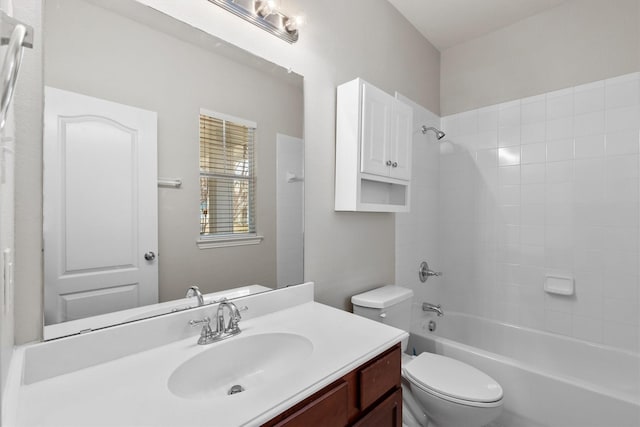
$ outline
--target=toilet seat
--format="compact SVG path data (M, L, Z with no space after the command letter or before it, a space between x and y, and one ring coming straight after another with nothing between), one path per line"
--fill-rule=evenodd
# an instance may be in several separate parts
M426 392L445 400L463 405L479 407L493 407L502 405L503 391L499 384L489 376L472 366L451 358L431 353L425 352L406 363L402 368L406 378L415 386Z

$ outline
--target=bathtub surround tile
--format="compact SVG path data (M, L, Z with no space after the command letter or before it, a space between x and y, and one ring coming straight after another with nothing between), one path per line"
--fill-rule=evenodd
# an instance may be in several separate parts
M603 269L602 264L604 257L604 253L600 248L596 250L582 249L576 249L573 255L574 261L574 268L576 272L601 272Z
M638 118L640 114L640 107L637 106L608 109L605 111L605 125L606 131L610 133L620 131L638 129Z
M599 134L595 134L576 137L574 142L575 146L575 159L595 158L604 156L605 152L605 137L603 133Z
M580 204L593 204L602 203L605 201L606 189L606 184L602 181L597 181L576 181L574 184L574 197L573 202Z
M640 309L638 301L623 299L618 299L608 298L605 296L603 305L604 319L608 321L627 323L636 325L640 325L640 318L636 315Z
M545 243L545 229L543 225L537 226L526 226L522 225L520 228L521 236L521 244L525 246L532 246L543 247Z
M603 320L587 316L577 315L572 315L572 336L575 338L597 343L601 343L603 339Z
M576 159L574 162L574 178L576 182L592 181L599 182L603 182L605 178L605 160L601 157L588 159ZM603 147L603 153L604 151L604 145Z
M484 150L478 150L476 153L476 163L480 169L497 168L498 166L498 153L497 149L486 149Z
M638 135L638 130L628 130L619 132L609 133L606 136L606 156L612 156L630 154L636 154L639 152Z
M571 313L545 309L544 329L549 332L570 336L572 329L572 317Z
M546 118L546 97L543 95L523 99L521 105L521 124L524 125L544 122Z
M546 121L546 140L554 140L572 138L573 136L573 116L567 117ZM625 118L618 118L618 115L611 119L614 121L613 123L617 124ZM621 123L619 126L623 126Z
M549 141L546 145L547 159L548 162L553 162L566 160L570 160L574 158L574 143L573 139L566 139L562 140Z
M591 84L576 87L574 93L574 111L576 115L600 111L604 111L605 107L605 89L604 82L599 82L595 85Z
M637 325L619 322L607 321L603 321L603 343L609 345L636 352L640 352L640 330Z
M550 162L546 163L546 182L550 184L555 183L569 182L573 181L574 177L574 161L570 160L564 161Z
M574 102L573 97L573 89L569 88L553 92L547 94L546 101L546 117L547 121L555 120L561 118L573 116L573 106Z
M637 228L619 227L602 227L603 239L603 245L602 246L606 252L614 252L618 251L631 253L632 254L640 252L639 241L637 237L639 231Z
M593 342L638 350L640 304L640 72L442 118L442 123L454 149L440 153L437 166L437 208L428 214L438 218L429 225L436 230L442 268L447 273L438 284L432 284L449 310L462 311ZM574 276L576 295L566 297L546 294L543 289L545 275L553 273ZM417 217L412 229L405 229L402 233L424 232ZM413 270L402 277L415 281L413 263L403 263L403 267ZM417 252L422 239L407 239ZM414 206L422 212L429 205L417 202ZM412 250L405 244L403 251Z
M548 182L545 186L545 202L548 204L561 203L573 200L573 195L574 183L569 181L563 182L553 182L549 183L549 179ZM547 169L547 177L549 177L549 169Z
M535 123L523 124L521 128L521 133L520 140L523 145L539 142L545 141L546 135L546 126L545 122Z
M525 184L521 186L520 190L521 198L521 205L539 204L543 204L545 201L545 184Z
M519 282L524 285L538 286L542 281L544 277L544 245L529 245L522 242L520 250L521 271L523 274Z
M521 152L521 162L524 166L524 164L538 163L543 163L546 161L547 153L547 144L542 142L543 143L538 143L526 145L522 145Z
M548 203L545 212L545 224L550 225L562 225L567 226L572 224L573 218L573 204L569 202L563 202L559 203Z
M619 82L607 82L605 89L605 108L610 109L634 106L640 104L640 81L635 79L627 81Z
M544 163L538 163L536 164L525 164L521 165L521 184L543 184L545 181L545 172L546 168Z
M581 114L574 117L574 136L579 137L602 133L605 131L605 115L604 111L593 112Z
M518 125L518 127L500 127L498 130L498 146L501 147L519 146L521 142L521 129Z
M545 207L544 203L524 203L520 207L521 209L520 216L521 226L543 226L545 218Z
M498 171L499 185L520 185L520 165L514 166L503 166L499 167Z
M499 109L498 124L499 127L519 127L521 124L521 104L519 100L515 101L499 104L498 109Z
M635 179L629 179L631 180L610 181L608 180L605 185L605 202L619 203L628 202L630 203L639 201L639 192L638 194L639 182Z

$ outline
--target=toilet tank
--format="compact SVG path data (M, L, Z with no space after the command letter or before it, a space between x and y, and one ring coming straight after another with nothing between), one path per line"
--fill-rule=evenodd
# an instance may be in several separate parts
M351 301L353 305L353 313L403 330L409 332L411 324L411 310L413 290L394 285L387 285L356 295L352 296Z

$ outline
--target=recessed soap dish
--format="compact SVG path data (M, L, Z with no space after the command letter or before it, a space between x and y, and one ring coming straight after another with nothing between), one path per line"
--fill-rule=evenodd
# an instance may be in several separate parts
M575 291L575 286L573 277L551 275L547 275L545 278L544 288L545 292L553 294L568 296L573 295Z

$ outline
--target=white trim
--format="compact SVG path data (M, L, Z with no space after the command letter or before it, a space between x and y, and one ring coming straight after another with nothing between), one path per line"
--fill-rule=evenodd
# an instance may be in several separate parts
M196 243L199 249L207 249L239 246L260 244L264 238L263 236L255 235L251 235L247 236L233 236L211 237L197 239Z
M222 113L216 112L202 108L200 108L200 114L219 119L220 120L229 121L235 124L241 125L250 128L257 129L257 123L249 120Z

